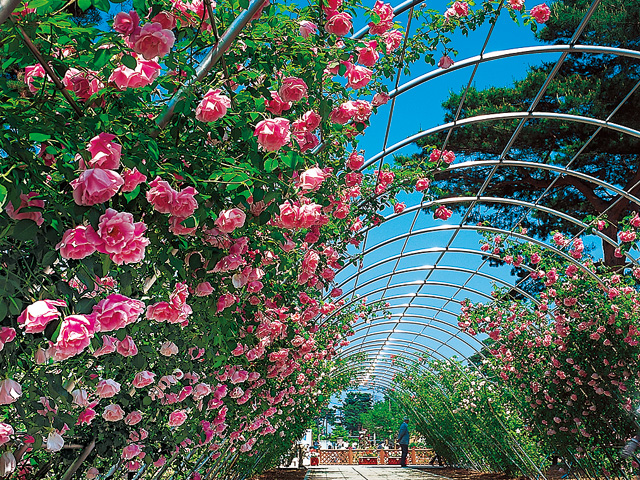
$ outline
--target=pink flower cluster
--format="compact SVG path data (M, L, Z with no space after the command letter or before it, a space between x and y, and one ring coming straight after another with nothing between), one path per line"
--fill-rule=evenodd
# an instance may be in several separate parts
M320 115L310 110L305 113L301 118L293 122L292 127L292 133L302 152L304 152L314 148L319 145L319 139L313 132L319 127L322 119L321 119Z
M133 10L128 13L124 12L120 12L114 17L113 26L114 30L123 35L126 43L131 48L137 53L143 56L145 60L151 60L157 57L164 57L169 53L175 42L175 37L172 31L166 28L168 26L173 26L172 21L166 22L172 18L170 14L154 18L162 21L155 21L139 26L140 18L136 12Z
M196 227L187 227L182 224L186 219L193 215L198 207L198 203L194 196L199 193L191 186L175 191L168 182L163 180L159 176L149 183L150 188L146 194L146 199L153 207L157 212L170 215L170 230L177 235L190 235L195 231Z
M188 325L188 317L192 312L192 308L185 302L189 294L187 285L184 283L178 283L169 297L169 302L163 301L154 304L148 307L146 314L148 319L160 322L166 322L175 324L178 323L184 326Z
M30 192L27 194L20 194L20 205L16 209L11 201L6 203L5 210L9 217L17 221L22 220L33 220L39 227L44 221L44 219L41 212L37 211L24 212L20 210L30 208L43 208L46 203L42 200L34 198L40 195L36 192Z
M195 115L197 120L204 122L212 122L218 120L226 115L227 111L231 106L231 101L229 97L222 95L220 89L210 89L206 94L196 109Z
M382 35L393 27L393 23L394 15L393 8L390 4L382 2L381 0L377 0L373 8L373 13L379 18L379 22L369 22L370 33L374 35Z
M137 61L136 68L132 69L123 64L119 66L114 70L109 78L109 82L114 83L120 91L129 88L141 88L152 84L159 75L161 68L160 64L153 60L148 60L138 56Z

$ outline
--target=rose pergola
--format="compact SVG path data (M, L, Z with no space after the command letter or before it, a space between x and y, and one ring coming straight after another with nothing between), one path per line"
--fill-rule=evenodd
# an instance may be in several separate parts
M396 8L379 1L372 5L339 1L306 4L281 2L141 1L120 3L103 0L2 2L2 134L0 172L0 298L0 475L12 478L109 478L129 472L142 478L242 478L279 463L330 395L372 378L389 388L394 372L422 376L417 357L429 357L434 350L404 342L396 353L408 360L386 362L370 324L395 315L396 303L387 305L384 294L370 303L353 297L359 288L343 278L353 264L362 275L369 231L388 220L428 209L430 217L443 221L452 218L445 193L432 187L436 176L459 166L453 145L433 146L428 162L416 169L380 163L393 149L367 160L358 146L374 114L391 107L402 90L388 85L419 60L438 66L438 74L456 70L449 38L457 32L469 33L504 12L532 27L547 21L551 13L545 4L530 6L519 0L473 5L456 1L443 11L427 10L417 1ZM616 274L630 296L624 307L634 315L634 283L622 272L599 273L587 262L573 280L608 285ZM485 329L480 311L510 308L499 301L489 307L464 305L461 328L502 339L509 333ZM480 462L487 438L465 459L477 466L521 468L522 462ZM513 429L550 421L534 411L513 424ZM394 380L405 399L425 394L399 377ZM540 375L517 364L498 364L505 374ZM506 408L487 419L486 425L503 429ZM421 202L407 208L397 195L419 195ZM412 33L393 17L408 10ZM459 381L451 365L430 367ZM451 450L451 435L432 438ZM493 251L502 260L516 252ZM590 391L580 402L593 402ZM594 289L585 283L570 288ZM353 23L365 26L354 34Z

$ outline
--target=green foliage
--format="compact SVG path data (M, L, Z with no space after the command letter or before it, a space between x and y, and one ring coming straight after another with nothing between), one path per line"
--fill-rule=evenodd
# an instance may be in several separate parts
M391 445L394 443L397 436L397 432L405 414L397 401L395 396L390 392L386 392L384 400L374 403L370 411L362 413L360 419L363 429L366 429L368 434L375 434L378 440L388 439Z
M373 399L371 394L359 392L348 392L342 405L342 425L353 435L357 435L362 426L361 415L371 410Z

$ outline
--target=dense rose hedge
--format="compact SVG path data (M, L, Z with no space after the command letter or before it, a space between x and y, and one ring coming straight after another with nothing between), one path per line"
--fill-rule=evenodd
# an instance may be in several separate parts
M363 158L357 144L370 119L389 99L383 81L420 58L436 63L431 50L441 45L448 54L447 37L459 28L466 33L497 13L490 1L475 9L456 1L453 12L415 11L423 26L407 40L404 64L396 54L405 40L390 6L381 2L365 10L356 2L332 1L319 7L265 2L216 66L198 82L195 66L247 3L234 1L132 1L132 8L122 10L105 0L54 1L34 0L18 8L2 28L2 109L5 122L0 138L3 162L0 166L0 297L0 372L0 464L3 474L40 472L58 478L78 455L68 445L91 445L89 478L119 462L119 469L158 471L169 458L181 463L178 476L186 477L218 460L218 473L264 468L300 436L308 420L330 394L348 384L350 376L334 359L337 347L347 344L355 311L346 311L320 328L319 320L338 306L330 299L342 293L331 285L350 245L360 242L360 230L379 221L378 210L392 203L398 190L426 191L435 168L444 168L454 159L449 152L438 152L422 172L360 172ZM355 14L369 16L371 33L361 41L347 38ZM156 123L172 100L174 114L165 128ZM203 467L195 462L204 455L210 463Z

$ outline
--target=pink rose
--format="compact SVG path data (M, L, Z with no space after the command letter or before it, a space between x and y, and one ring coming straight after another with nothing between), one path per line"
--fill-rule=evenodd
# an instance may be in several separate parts
M313 167L303 172L300 176L298 187L303 190L308 190L315 191L320 187L324 180L328 175L321 169L317 167Z
M279 115L283 112L291 108L291 103L283 101L278 93L271 91L271 100L265 101L265 106L266 110L275 115Z
M373 72L369 69L362 66L356 65L349 69L346 73L346 77L348 82L347 86L354 89L358 89L364 87L371 79Z
M120 213L108 207L105 213L100 218L99 224L97 233L89 226L86 233L87 239L94 244L99 252L109 254L110 258L118 265L140 262L144 257L144 251L149 242L143 235L146 230L146 225L141 222L134 223L132 214L125 212Z
M358 62L365 66L370 67L374 66L379 58L379 54L376 50L377 46L377 41L373 41L365 42L365 47L359 47L355 49L358 51Z
M30 192L27 194L21 194L20 197L21 202L19 207L15 209L12 202L8 202L5 207L5 210L8 216L14 220L24 220L26 219L34 221L39 227L44 221L42 213L38 211L26 212L20 212L24 208L43 208L45 205L45 201L38 199L31 199L34 197L38 196L39 194L35 192Z
M171 13L167 11L161 11L151 19L151 22L155 22L160 23L163 29L172 30L177 27L177 18Z
M351 16L348 12L341 12L335 14L329 18L325 25L325 30L330 34L334 34L340 36L344 36L349 33L352 27Z
M384 92L380 92L375 94L372 100L372 105L377 107L378 106L386 104L389 100L390 98L388 94Z
M181 311L172 305L167 302L159 302L148 307L147 310L146 315L149 320L154 320L159 322L178 323L180 322Z
M112 336L106 335L101 336L102 342L102 346L93 353L93 356L97 358L102 355L109 354L115 352L118 342L117 338Z
M231 107L231 101L229 97L220 94L221 90L219 89L210 89L206 94L196 109L196 119L203 122L211 122L216 121L225 116L227 112L227 109Z
M91 139L87 145L87 149L90 153L92 158L89 162L89 168L95 168L115 170L119 168L121 156L122 146L114 141L115 135L103 132ZM82 164L80 166L83 170L86 166Z
M113 29L117 32L123 35L130 35L136 32L139 28L139 24L140 20L136 10L132 10L128 13L124 12L118 12L114 18L113 23Z
M345 175L345 183L348 187L352 187L356 185L360 185L362 183L363 179L363 175L362 173L358 171L354 171L349 173Z
M163 343L159 351L163 356L167 356L168 357L177 354L179 350L176 344L170 341L168 341Z
M71 185L74 190L73 195L75 202L79 205L86 206L90 206L106 202L116 194L124 183L122 177L115 171L96 168L83 171L79 178L72 181Z
M454 62L448 55L444 55L439 61L438 63L438 67L444 69L446 69L450 67L454 64Z
M195 295L200 297L209 295L213 292L213 288L209 282L202 282L197 285L197 286L195 290Z
M94 411L93 408L87 408L79 415L77 421L76 420L76 425L88 425L92 422L96 415L95 409Z
M304 20L299 22L299 31L300 35L304 38L309 38L310 35L315 34L317 33L318 29L317 25L312 22Z
M416 191L423 191L428 189L430 185L430 180L426 178L422 178L417 180L416 185L415 187Z
M139 300L135 300L119 294L112 294L95 305L92 313L96 318L96 331L107 332L117 330L137 321L140 315L145 309L145 304Z
M220 213L218 218L214 222L216 226L221 232L225 233L229 233L233 232L237 228L242 227L245 223L246 218L246 214L241 210L237 208L232 208L234 209L225 210Z
M454 17L466 17L468 14L468 4L465 2L456 1L454 4L445 11L444 16L447 19Z
M370 32L373 35L381 35L393 27L394 12L392 6L379 0L377 0L372 11L378 15L380 19L378 23L369 22Z
M346 163L346 167L352 170L358 170L363 166L364 162L364 156L358 154L358 152L354 151L349 156Z
M194 197L198 192L192 187L186 187L175 195L174 203L171 206L171 215L182 218L186 218L192 215L198 207L198 203Z
M22 328L24 328L26 333L31 333L31 334L43 332L48 324L52 321L57 320L61 314L55 307L67 307L66 301L58 300L41 300L32 304L25 309L17 319L18 325Z
M291 202L287 202L279 206L280 214L279 216L280 220L280 225L285 228L292 229L297 227L299 214L299 207L290 203Z
M394 212L397 214L401 213L405 210L406 206L406 204L404 203L398 203L394 205Z
M124 184L121 189L122 192L131 192L139 185L147 181L147 177L138 171L136 167L134 167L133 170L128 169L124 169L122 173Z
M105 379L107 380L102 380L97 384L95 393L101 398L110 398L114 396L120 392L121 385L113 379Z
M531 8L530 14L536 21L538 23L544 24L549 20L551 12L548 6L544 3Z
M173 204L175 203L178 192L171 187L168 182L164 181L158 176L152 182L148 183L151 188L146 194L147 201L152 204L155 210L161 213L172 213Z
M174 410L169 416L169 420L168 425L171 427L177 427L181 425L185 422L187 418L187 413L183 410Z
M8 327L0 327L0 351L2 351L6 343L10 343L14 340L16 336L16 332L14 328Z
M294 138L300 148L301 152L305 152L314 148L320 144L318 137L309 131L304 131L302 132L294 132Z
M436 210L434 214L434 217L442 220L447 220L451 217L452 213L453 212L445 207L446 206L440 205Z
M122 356L127 357L134 356L138 354L138 350L136 345L133 339L128 334L124 339L119 342L116 348L117 352Z
M169 53L175 42L175 37L172 30L164 29L160 23L155 22L145 24L140 31L135 37L132 47L135 52L142 55L145 59L150 60L156 57L163 57Z
M86 235L87 227L81 225L73 229L70 229L65 232L61 241L57 244L55 248L60 251L61 256L66 259L81 259L93 254L96 250L95 246L86 239Z
M25 73L24 80L27 85L30 92L34 94L38 91L38 89L33 82L35 78L49 78L45 71L42 65L39 62L38 64L30 66L25 67Z
M0 446L1 446L9 442L10 438L14 433L14 430L12 426L8 424L4 423L0 423Z
M155 374L149 371L141 371L135 375L133 382L133 386L138 389L143 388L150 385L154 383Z
M216 313L218 313L235 304L238 300L236 296L232 294L224 294L219 297L217 304L217 308Z
M138 58L136 68L132 69L124 65L118 66L111 74L108 81L115 84L119 90L125 90L128 88L142 88L152 84L159 75L161 67L158 63L152 60L145 60L142 58Z
M265 151L276 151L290 142L289 121L283 118L278 117L276 118L263 120L257 124L253 135L258 137L257 142Z
M76 355L82 352L90 343L95 331L95 317L83 315L70 315L64 319L61 325L57 341L54 345L55 351L53 360L60 361Z
M331 113L330 118L333 123L341 124L345 124L349 122L357 112L357 110L353 102L348 101L343 103L338 107L333 109Z
M322 216L321 211L322 207L317 204L306 204L301 206L299 210L298 225L299 228L309 228L314 225L318 224Z
M109 404L104 410L102 417L107 421L114 422L122 420L124 416L124 410L117 404Z
M0 405L7 405L12 403L18 400L22 395L22 389L21 385L17 382L9 378L5 378L4 380L0 381Z
M517 11L521 11L523 10L525 1L523 0L509 0L508 4L509 8L510 8Z
M122 458L125 460L130 460L136 457L142 453L142 451L141 447L137 444L130 444L126 446L125 446L122 453ZM125 418L125 422L126 424L126 420Z
M279 95L284 102L297 102L308 96L307 92L308 88L305 82L301 79L297 77L287 77L282 80L282 84L279 90Z
M87 407L89 406L88 394L85 389L76 389L71 392L73 399L73 404L80 406Z
M386 48L386 53L389 54L397 49L401 44L404 37L402 33L398 30L391 30L393 31L386 32L383 36L383 40L385 44Z
M104 87L104 85L100 80L97 72L89 70L83 72L75 68L70 68L65 74L62 81L66 89L74 92L78 98L85 102L94 94Z
M137 411L133 411L126 416L124 420L125 424L132 426L137 424L142 420L142 416L141 412Z

